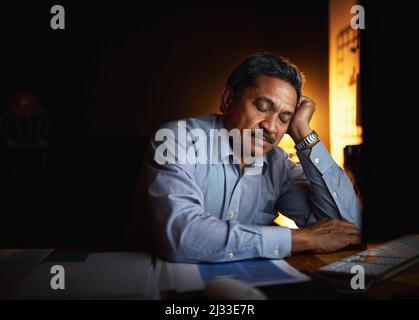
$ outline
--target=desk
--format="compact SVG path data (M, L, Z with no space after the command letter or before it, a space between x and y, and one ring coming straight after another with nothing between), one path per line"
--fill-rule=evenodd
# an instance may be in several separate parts
M157 266L153 266L150 254L143 252L100 252L78 251L60 251L33 249L29 250L0 250L0 280L5 280L0 282L0 299L79 299L83 300L90 299L112 299L137 300L141 299L150 300L159 298L159 281L160 271ZM59 265L61 270L60 288L52 285L58 282L53 279L57 273L53 267Z
M146 285L151 285L150 278L146 271L151 264L151 256L144 253L114 252L89 253L89 259L85 264L71 261L67 264L69 280L68 284L73 292L51 292L49 286L51 275L49 266L61 262L43 263L36 267L37 276L26 279L20 295L14 296L14 298L48 299L72 298L79 299L116 299L120 298L137 299L148 299L159 298L143 290ZM286 284L261 287L270 299L419 299L419 264L390 279L374 285L366 292L350 290L344 294L338 288L349 288L349 281L344 282L336 281L332 278L323 276L317 273L318 268L354 254L359 251L343 251L335 253L322 255L304 254L297 254L285 259L293 267L312 276L312 281L294 284ZM161 292L160 298L165 299L169 298L182 299L200 299L204 298L201 293L197 292L182 295L168 292ZM156 283L159 281L156 277L152 282ZM13 298L4 294L3 298ZM143 287L136 285L134 283L141 283ZM0 271L6 267L0 265ZM71 279L73 273L77 278ZM11 292L10 287L7 291Z
M372 286L363 297L361 293L359 298L374 299L419 299L419 264L416 265L392 278L376 284ZM317 273L318 269L323 266L337 261L349 256L354 255L360 251L351 251L347 250L334 253L321 255L305 254L297 254L285 259L292 266L299 270L310 274L329 285L329 290L336 286L345 288L349 288L349 282L344 283L343 282L332 277L323 276ZM345 295L339 295L338 298L345 298ZM368 246L368 248L375 246L374 244ZM350 298L358 298L354 296Z
M311 277L311 281L299 283L264 286L259 288L266 294L268 298L273 300L280 299L321 299L367 300L386 299L419 299L419 263L409 269L392 278L373 285L369 290L352 290L348 279L343 280L335 277L318 273L318 269L323 266L337 261L360 252L360 250L345 250L334 253L321 255L307 254L296 254L284 260L298 270L307 274ZM184 293L180 294L172 292L163 292L162 299L205 299L201 292Z

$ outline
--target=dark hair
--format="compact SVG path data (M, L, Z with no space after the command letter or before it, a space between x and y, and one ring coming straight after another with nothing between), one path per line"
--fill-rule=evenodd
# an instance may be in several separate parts
M262 74L278 78L292 85L296 91L297 95L297 104L301 96L301 92L303 81L303 77L297 67L292 64L286 59L271 53L257 53L247 57L232 73L229 77L227 83L231 88L237 100L240 99L244 89L250 86L256 86L260 75Z

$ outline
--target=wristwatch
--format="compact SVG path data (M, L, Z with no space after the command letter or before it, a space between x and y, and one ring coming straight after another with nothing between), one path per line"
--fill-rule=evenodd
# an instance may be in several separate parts
M313 130L312 132L296 144L294 148L298 151L301 151L312 147L315 143L319 141L319 137L317 133Z

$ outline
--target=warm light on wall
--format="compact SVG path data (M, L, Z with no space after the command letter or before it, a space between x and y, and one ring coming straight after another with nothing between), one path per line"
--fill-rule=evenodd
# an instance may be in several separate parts
M356 145L362 143L362 130L359 119L360 117L357 101L357 94L359 94L359 72L360 68L359 37L358 30L351 29L350 24L352 16L350 10L353 5L357 4L357 1L351 0L331 0L329 3L329 90L330 120L330 143L332 156L339 165L343 166L344 160L343 150L346 145Z

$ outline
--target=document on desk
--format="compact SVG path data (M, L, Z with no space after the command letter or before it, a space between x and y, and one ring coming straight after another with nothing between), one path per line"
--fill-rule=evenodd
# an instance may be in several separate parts
M0 252L0 299L8 299L13 293L18 284L24 277L41 263L54 249L2 249Z
M277 284L294 283L308 281L309 277L295 269L283 260L264 260L248 260L235 262L223 263L184 264L182 263L166 263L167 281L165 289L174 289L179 292L197 291L203 289L206 283L216 278L225 277L235 278L254 286L272 285Z
M58 263L55 259L47 259L22 280L13 299L127 299L159 299L159 290L158 286L160 271L159 263L153 265L151 256L147 253L137 252L99 252L90 254L79 262L72 258L65 262L61 257ZM51 284L53 275L51 271L54 265L60 265L65 271L65 287L61 289L52 289ZM78 256L73 252L69 257Z

